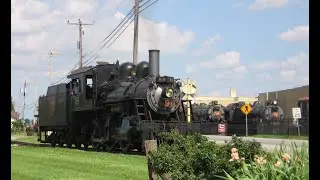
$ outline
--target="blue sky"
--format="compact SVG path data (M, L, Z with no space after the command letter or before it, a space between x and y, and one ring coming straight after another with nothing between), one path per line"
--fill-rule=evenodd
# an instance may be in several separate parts
M147 60L147 50L151 48L159 48L161 52L161 74L166 74L181 78L192 78L198 87L197 96L217 95L227 96L229 88L236 88L239 96L256 96L258 92L263 92L296 87L309 84L309 5L307 0L226 0L222 1L212 0L191 1L181 0L160 0L141 14L139 36L139 61ZM132 26L108 49L96 50L98 43L111 32L133 5L133 1L71 0L64 1L60 0L53 1L16 0L12 2L12 77L12 95L17 107L21 112L22 98L19 92L24 80L28 80L26 117L32 118L32 108L38 96L45 93L49 80L48 74L49 66L48 58L44 53L52 49L61 53L61 54L53 58L53 82L63 78L77 62L77 54L76 43L78 36L77 26L66 25L67 20L74 22L80 18L85 22L95 21L94 25L85 27L84 44L84 50L85 54L92 50L84 59L92 55L99 54L99 60L113 62L118 59L122 62L132 60Z

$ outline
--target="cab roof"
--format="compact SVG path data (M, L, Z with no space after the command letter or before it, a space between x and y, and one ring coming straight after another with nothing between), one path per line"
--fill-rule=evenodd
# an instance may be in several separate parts
M72 78L76 75L81 74L87 72L93 68L94 67L91 66L87 67L82 67L72 71L71 72L67 77L68 78Z

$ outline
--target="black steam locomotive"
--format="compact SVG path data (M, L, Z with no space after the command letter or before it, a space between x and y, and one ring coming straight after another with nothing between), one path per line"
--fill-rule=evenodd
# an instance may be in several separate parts
M246 103L242 101L239 102L237 102L229 104L225 107L225 116L228 123L234 123L243 122L245 119L245 113L244 115L240 108Z
M248 118L252 119L256 121L264 122L277 121L282 121L284 117L283 109L282 109L277 100L272 101L270 100L269 100L264 103L260 103L259 101L254 102L252 110L250 114L248 114Z
M180 118L181 114L185 115L185 104L189 103L191 108L191 101L183 101L180 88L182 84L181 81L172 77L159 75L159 50L149 50L149 63L144 61L135 66L133 63L127 62L119 65L119 62L112 64L104 62L97 62L98 66L83 67L71 72L68 78L72 80L68 83L59 84L48 87L47 95L39 98L39 141L43 143L50 143L53 147L57 145L61 146L65 145L70 148L73 144L79 149L82 144L86 150L90 144L97 150L103 148L109 150L121 149L123 151L129 151L133 149L140 151L144 151L144 140L152 139L156 139L159 132L166 131L173 128L177 128L183 131L187 130L186 117Z
M219 105L217 101L213 101L207 105L205 104L193 105L192 110L193 108L193 111L194 119L198 121L204 121L217 122L221 122L225 120L224 111L224 106L220 104Z

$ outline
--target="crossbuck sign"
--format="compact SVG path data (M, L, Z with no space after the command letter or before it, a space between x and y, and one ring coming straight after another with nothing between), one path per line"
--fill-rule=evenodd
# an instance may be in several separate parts
M298 106L297 108L292 108L292 112L294 120L295 119L300 119L301 117L301 110Z

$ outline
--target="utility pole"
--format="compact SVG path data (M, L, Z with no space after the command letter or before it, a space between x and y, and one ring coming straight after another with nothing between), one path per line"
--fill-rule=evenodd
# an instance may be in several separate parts
M134 32L133 49L133 63L136 65L138 62L138 34L139 18L139 0L135 0L134 11Z
M82 60L83 56L82 54L83 50L82 45L82 36L84 35L84 31L82 30L83 26L88 25L93 25L94 23L95 22L88 24L90 23L81 23L83 22L79 19L78 18L78 23L70 23L68 19L67 24L70 25L78 25L79 27L79 40L77 44L77 45L79 52L79 66L81 69L82 65Z
M59 52L54 52L50 50L48 53L44 53L47 54L48 54L49 58L50 70L50 86L52 83L52 56L60 54Z
M25 118L24 116L25 112L25 102L26 92L27 82L25 79L25 81L22 94L23 96L23 107L22 116L22 120L26 119Z

